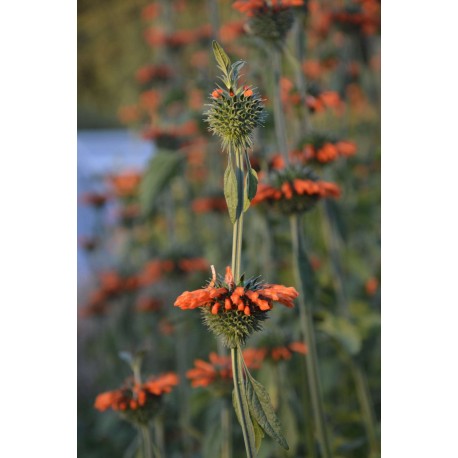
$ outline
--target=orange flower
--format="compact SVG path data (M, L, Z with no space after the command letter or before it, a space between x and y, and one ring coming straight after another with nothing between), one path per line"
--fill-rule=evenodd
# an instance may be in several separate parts
M337 150L340 155L347 157L354 156L352 155L356 154L356 148L357 150L355 143L347 141L340 141L335 144Z
M111 408L116 411L122 411L124 412L150 408L154 405L154 401L160 398L163 394L171 392L172 388L179 383L179 379L175 373L171 372L151 378L146 382L142 384L135 383L130 379L119 389L102 393L97 396L95 400L94 407L101 412Z
M252 90L247 87L249 86L244 86L244 91L243 93L244 97L249 97L253 96L253 92Z
M217 89L212 92L212 97L215 99L217 99L222 96L221 95L223 92L224 91L220 88Z
M116 175L109 176L109 180L114 189L115 193L120 197L126 197L133 196L136 192L141 180L142 176L139 172L135 171L126 171Z
M238 311L250 316L255 311L265 312L272 309L274 302L279 302L288 307L293 307L293 301L298 295L297 291L292 287L286 287L281 285L269 284L258 284L256 288L250 286L249 281L244 285L235 286L233 278L231 268L227 266L225 282L219 282L217 286L215 277L206 288L193 291L186 291L179 296L175 302L174 305L184 310L202 307L208 307L213 315L224 313L231 311Z
M378 280L376 277L372 277L366 281L365 288L367 294L371 296L373 296L377 291L379 284Z
M194 199L191 205L194 212L199 213L204 213L213 211L217 212L226 211L227 207L226 201L224 197L204 197L200 198Z

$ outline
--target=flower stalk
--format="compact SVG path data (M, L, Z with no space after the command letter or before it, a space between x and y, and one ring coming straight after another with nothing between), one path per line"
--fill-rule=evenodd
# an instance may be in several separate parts
M318 362L315 339L315 334L313 324L312 308L305 303L306 282L303 261L306 255L299 217L296 213L290 216L290 223L293 247L294 267L294 272L299 294L299 304L300 324L304 339L309 351L305 358L306 362L308 384L312 403L314 420L321 451L323 458L329 458L332 456L327 433L324 412L318 367Z

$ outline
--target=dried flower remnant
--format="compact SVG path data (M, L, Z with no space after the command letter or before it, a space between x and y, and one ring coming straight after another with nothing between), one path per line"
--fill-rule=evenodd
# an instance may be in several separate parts
M102 393L97 396L93 407L102 412L110 408L119 413L121 417L135 424L147 424L154 416L158 412L163 394L170 393L174 386L178 385L179 379L175 373L169 372L156 377L152 377L147 381L143 383L137 383L131 378L119 389Z
M293 300L299 295L293 287L264 283L257 277L245 281L241 279L236 283L232 275L231 267L226 267L226 278L213 278L205 288L189 292L182 293L176 300L174 305L184 310L201 308L205 322L211 331L222 338L225 345L232 348L244 343L247 337L254 332L261 329L261 322L267 318L267 312L273 308L273 303L278 302L288 307L293 307Z

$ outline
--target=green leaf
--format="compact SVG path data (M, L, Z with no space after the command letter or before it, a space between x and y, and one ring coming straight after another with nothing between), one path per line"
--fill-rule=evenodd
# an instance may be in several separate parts
M221 70L227 75L229 71L231 64L231 62L229 58L221 46L215 41L213 41L212 45L214 54L217 62L218 63Z
M255 441L256 449L258 452L261 445L262 440L264 437L264 432L263 430L254 417L250 414L250 417L253 425Z
M240 60L238 61L237 61L231 65L230 70L229 76L233 81L237 81L239 77L239 72L241 68L245 65L245 62ZM242 90L244 89L242 88L241 88Z
M272 406L269 395L265 388L250 375L247 370L246 389L248 404L251 414L262 429L286 450L290 449L281 431L281 426Z
M241 394L241 401L243 405L243 409L247 414L245 418L248 437L249 445L252 450L256 447L256 440L255 431L253 423L249 414L249 408L247 396L244 383L243 382L240 384ZM238 352L237 362L237 366L233 369L237 371L237 379L243 381L243 367L242 369L243 356L240 347L234 350ZM237 418L241 426L243 423L242 412L240 411L239 406L237 402L236 392L234 386L233 393L233 403Z
M238 196L242 194L243 183L238 182L243 180L242 170L238 168L234 171L233 162L233 153L230 151L228 158L228 164L224 176L224 193L226 201L231 222L234 224L241 214L243 209L242 208L243 203L242 203Z
M159 152L153 156L144 175L140 184L140 203L142 212L144 216L150 216L154 211L156 207L159 195L164 191L171 180L180 172L182 164L184 160L183 156L170 151L171 152Z
M258 183L258 179L256 171L250 167L246 176L246 181L244 201L244 212L250 207L251 200L255 197Z

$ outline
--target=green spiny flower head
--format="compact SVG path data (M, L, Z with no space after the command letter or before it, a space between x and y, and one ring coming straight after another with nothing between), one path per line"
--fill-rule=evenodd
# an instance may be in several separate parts
M213 49L219 68L224 74L220 77L222 84L211 93L212 103L208 105L209 109L205 114L211 132L221 137L223 146L226 151L230 146L236 149L247 149L253 146L253 132L255 128L263 125L266 115L262 101L259 95L251 86L238 86L239 72L245 62L239 61L232 64L225 52L218 43L214 40Z

